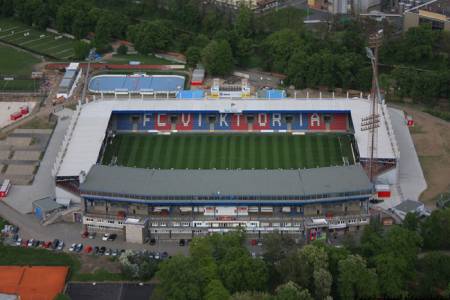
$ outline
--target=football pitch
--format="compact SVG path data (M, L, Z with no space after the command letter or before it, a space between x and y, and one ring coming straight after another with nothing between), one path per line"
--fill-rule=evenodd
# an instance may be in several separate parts
M71 58L74 54L74 45L76 41L57 34L39 30L16 21L15 20L0 18L0 40L4 41L8 43L22 47L22 48L29 49L42 54L52 56L58 59L65 60Z
M343 134L320 134L302 135L280 134L217 134L206 134L202 133L190 134L177 133L169 135L143 134L118 134L108 142L101 161L104 165L114 165L144 168L167 169L281 169L294 169L333 166L355 163L351 143L351 136Z

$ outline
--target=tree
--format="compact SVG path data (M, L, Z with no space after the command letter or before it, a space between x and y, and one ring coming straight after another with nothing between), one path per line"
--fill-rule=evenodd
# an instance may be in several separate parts
M406 261L395 256L391 254L380 254L375 257L375 264L379 280L380 293L386 297L401 298L407 297L408 293L406 288L407 270L407 266Z
M56 22L56 29L60 32L69 32L72 30L73 22L77 12L70 5L66 4L65 5L59 6L57 10L56 19L55 24Z
M268 293L260 292L244 291L246 292L240 292L233 294L230 300L273 300L271 296Z
M405 218L403 221L403 227L411 231L415 231L414 232L418 230L419 220L417 215L418 214L409 212L405 217Z
M280 72L284 72L288 66L289 60L295 51L299 49L301 44L301 40L299 34L291 29L285 29L274 33L268 36L263 42L261 46L263 53L263 55L267 65L267 68L273 71Z
M105 53L111 49L110 43L111 35L110 27L111 28L109 19L105 17L101 17L98 21L95 30L95 37L93 43L97 51L101 53Z
M313 275L314 281L314 290L315 298L319 300L324 299L328 296L330 295L332 283L332 276L329 271L323 268L314 271Z
M83 60L87 58L89 54L90 50L90 46L88 43L81 41L79 41L74 44L74 58L78 60Z
M1 16L6 17L12 17L14 14L14 0L4 0L0 2L1 6L0 7L1 12Z
M350 255L339 263L339 267L338 288L339 296L343 299L349 299L374 298L378 295L377 280L376 273L372 270L367 268L365 260L358 255Z
M49 24L50 23L48 11L48 7L45 3L39 2L38 2L35 8L33 15L33 22L37 27L37 28L41 30L45 30Z
M131 279L148 280L153 277L157 269L157 262L145 255L139 254L134 253L130 251L127 251L118 258L121 264L122 272L127 278Z
M117 53L120 55L126 55L128 51L128 47L126 45L122 44L117 48Z
M440 296L440 291L444 290L449 287L450 281L450 257L444 253L432 252L424 255L418 262L418 277L416 281L418 284L418 290L414 297L415 298L436 298Z
M306 289L301 289L298 285L291 281L288 282L278 287L275 294L274 300L313 300L308 290Z
M425 219L421 226L420 232L424 242L424 248L431 250L446 250L450 249L450 239L448 238L450 235L450 208L439 210L434 210L429 217Z
M79 11L74 19L74 20L72 24L72 31L71 31L76 38L81 39L85 37L93 28L92 27L92 22L89 16L89 15L82 11Z
M301 249L289 254L286 258L282 259L277 266L278 273L282 275L283 282L292 281L300 286L308 289L309 291L313 291L314 296L319 297L322 291L317 290L317 294L315 288L318 287L325 287L328 291L331 287L331 276L328 271L328 257L326 252L323 248L313 245L307 245ZM316 279L314 275L316 271Z
M254 31L253 24L253 13L252 11L249 7L243 5L239 8L239 12L234 23L234 29L238 35L240 37L244 38L248 38L252 36Z
M225 287L232 293L246 290L255 291L261 291L265 289L268 277L267 269L263 261L259 259L253 259L245 248L241 246L241 247L232 247L220 262L219 267L219 273Z
M221 76L229 74L233 68L233 58L231 48L228 42L224 40L213 40L203 49L202 54L202 60L207 72L213 75L221 75Z
M213 280L207 285L206 290L205 300L226 300L230 298L230 295L228 291L223 285L220 280Z
M181 256L173 256L172 258L161 263L158 271L156 275L160 282L159 287L165 299L182 300L197 300L202 298L202 288L199 284L198 274L193 266L192 258Z
M188 48L186 52L186 61L188 66L191 67L195 67L201 60L201 49L198 47L192 46Z

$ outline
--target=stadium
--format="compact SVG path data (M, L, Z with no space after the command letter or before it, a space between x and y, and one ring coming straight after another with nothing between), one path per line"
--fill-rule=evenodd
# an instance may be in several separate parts
M151 236L162 238L188 237L216 232L225 232L239 228L258 235L275 231L302 235L311 239L322 238L326 232L357 230L369 222L368 207L374 192L374 186L367 176L367 166L370 156L369 135L364 129L366 116L370 114L371 101L363 98L304 99L222 98L171 99L163 98L102 98L77 107L52 172L56 183L56 196L81 202L83 214L80 219L88 230L119 232L130 242L143 242ZM399 154L385 103L379 105L380 117L374 161L377 182L396 184Z

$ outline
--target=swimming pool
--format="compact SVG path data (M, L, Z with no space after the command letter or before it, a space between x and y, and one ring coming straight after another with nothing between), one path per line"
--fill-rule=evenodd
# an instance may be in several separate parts
M152 93L174 93L183 90L185 79L183 76L175 75L154 75L137 74L133 75L99 75L92 78L89 83L89 91L92 93L117 93L119 92L135 94Z

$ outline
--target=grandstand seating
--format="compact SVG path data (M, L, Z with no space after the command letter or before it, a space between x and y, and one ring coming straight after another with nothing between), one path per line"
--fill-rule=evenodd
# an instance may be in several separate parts
M128 113L113 113L112 122L112 128L119 131L145 131L152 130L165 131L175 129L179 131L190 131L201 130L206 131L212 129L219 131L246 131L251 129L254 131L263 131L267 130L280 131L284 131L288 129L296 131L346 131L350 129L349 124L349 116L345 113L300 113L296 112L288 113L269 113L265 112L257 113L215 113L211 112L187 113L186 112L174 113L136 112L130 112Z

